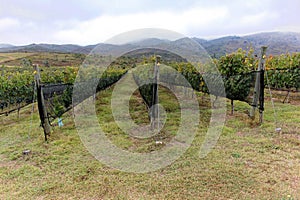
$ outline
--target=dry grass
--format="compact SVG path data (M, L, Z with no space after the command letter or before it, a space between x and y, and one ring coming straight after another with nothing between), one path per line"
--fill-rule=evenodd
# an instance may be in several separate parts
M127 173L112 169L102 164L93 157L86 149L78 136L70 113L66 113L63 117L65 126L61 128L55 127L49 141L45 144L36 111L31 117L31 107L22 110L20 119L14 114L7 117L0 117L0 199L219 199L300 199L300 135L299 126L300 107L295 105L276 103L278 122L282 129L281 133L274 132L275 126L270 102L266 102L265 123L261 126L250 120L244 112L250 106L241 102L237 102L234 116L227 115L226 125L218 142L213 151L203 159L199 159L199 150L206 132L206 125L201 126L190 148L178 160L167 167L156 171L143 174ZM102 92L98 96L99 103L97 108L104 112L99 112L99 118L103 126L108 125L106 130L108 135L116 131L109 106L109 100L112 88ZM121 136L112 140L117 145L126 149L133 145L144 150L148 147L150 143L133 141L124 134L120 134ZM131 98L132 112L132 117L138 121L144 107L140 104L140 98L137 93ZM209 110L205 110L206 96L199 98L200 105L203 118L209 118ZM28 155L21 154L24 149L28 149L32 152ZM173 104L165 98L166 103Z

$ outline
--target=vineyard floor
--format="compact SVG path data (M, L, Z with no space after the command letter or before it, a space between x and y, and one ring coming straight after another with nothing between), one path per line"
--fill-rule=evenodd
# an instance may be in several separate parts
M167 167L156 171L143 174L127 173L118 171L102 164L91 155L84 146L79 137L70 111L63 115L63 127L54 126L49 142L44 142L43 132L39 125L39 120L36 105L32 115L32 104L21 110L19 120L16 113L0 117L0 199L219 199L300 199L300 105L285 104L275 101L277 123L275 123L272 105L270 101L266 101L266 108L263 125L259 126L257 120L253 122L248 117L246 112L249 108L248 104L241 102L235 102L235 115L230 115L230 104L229 100L225 126L216 146L205 158L199 158L199 150L205 136L209 116L208 95L198 94L202 122L198 132L190 148L176 161ZM142 151L157 150L153 140L148 140L144 143L129 139L125 134L118 132L110 108L110 98L113 88L110 88L98 94L96 106L100 123L116 145L122 148L134 151ZM148 119L145 115L146 109L137 91L130 100L131 116L137 123L149 123ZM168 98L167 91L161 89L161 97L169 107L170 115L176 117L177 109L171 109L178 106L173 98ZM166 130L166 137L172 137L172 124L168 123L170 128ZM275 132L276 127L283 129L281 133ZM23 153L26 149L31 152Z

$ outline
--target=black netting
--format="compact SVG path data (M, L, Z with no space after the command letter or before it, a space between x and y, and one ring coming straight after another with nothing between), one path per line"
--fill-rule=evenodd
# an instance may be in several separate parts
M197 91L202 92L220 97L225 97L232 100L238 100L246 102L252 105L254 98L255 94L254 94L256 79L258 79L257 87L257 91L263 90L264 86L263 79L264 81L264 71L254 71L247 73L243 73L230 76L221 76L220 74L208 73L203 73L201 74L197 72L185 73L173 72L161 70L159 73L159 81L166 84L170 86L179 86L183 87L192 88ZM152 106L153 88L154 87L153 80L153 67L143 68L143 71L136 71L132 74L137 84L140 85L139 90L145 101L150 108ZM187 80L183 81L183 77ZM147 84L141 84L149 82ZM223 92L225 87L225 93Z
M99 79L95 78L88 81L81 82L77 82L73 85L74 84L52 84L42 85L43 96L45 101L45 104L49 120L53 120L59 117L68 110L72 108L72 104L76 105L81 102L93 95L97 92L103 90L112 85L120 79L124 74L115 74L110 76ZM73 97L73 88L80 92L80 96ZM91 87L95 85L95 88Z
M69 84L48 84L50 85L46 85L42 86L43 95L44 95L45 104L48 116L49 119L52 120L56 118L61 116L64 113L71 108L72 102L72 97L73 85Z

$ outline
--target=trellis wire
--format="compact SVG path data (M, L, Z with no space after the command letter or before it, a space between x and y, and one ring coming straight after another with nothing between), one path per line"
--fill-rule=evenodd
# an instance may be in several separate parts
M270 95L271 102L273 110L274 121L275 125L275 131L280 132L281 130L280 126L279 128L278 125L278 120L276 111L274 101L272 95L271 88L269 83L268 74L267 70L265 71L266 75L266 78L268 86L268 90Z

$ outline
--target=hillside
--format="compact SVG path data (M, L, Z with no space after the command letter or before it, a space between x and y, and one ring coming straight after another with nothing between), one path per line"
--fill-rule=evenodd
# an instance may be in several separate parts
M251 46L255 49L255 54L259 53L261 46L268 46L268 54L276 55L283 54L289 52L300 52L300 33L284 32L269 32L267 33L261 33L244 36L231 36L223 37L211 40L206 40L199 38L191 38L193 39L203 46L212 57L219 57L228 53L234 52L239 48L245 49L245 50ZM59 45L55 44L33 44L22 46L13 46L8 44L0 45L0 52L45 52L68 53L80 53L87 54L97 47L97 49L105 54L105 52L119 52L123 49L127 49L130 45L138 48L143 47L151 47L163 45L174 45L178 44L178 41L159 40L155 38L151 38L142 41L138 41L133 43L121 45L115 45L102 43L95 45L82 46L70 44Z
M84 47L77 45L68 44L66 45L46 44L29 44L31 45L20 46L4 45L2 48L0 45L0 52L48 52L67 53L76 53L82 51L83 48L84 50Z
M8 44L0 44L0 48L10 48L15 46Z
M240 37L236 36L232 36L224 37L212 40L205 41L201 40L197 40L209 53L212 56L218 57L227 53L235 52L239 48L246 49L251 46L255 49L255 53L259 53L261 46L268 46L268 54L276 55L283 54L288 52L292 53L293 52L300 52L300 33L292 33L272 32L269 33L262 33L256 34Z

